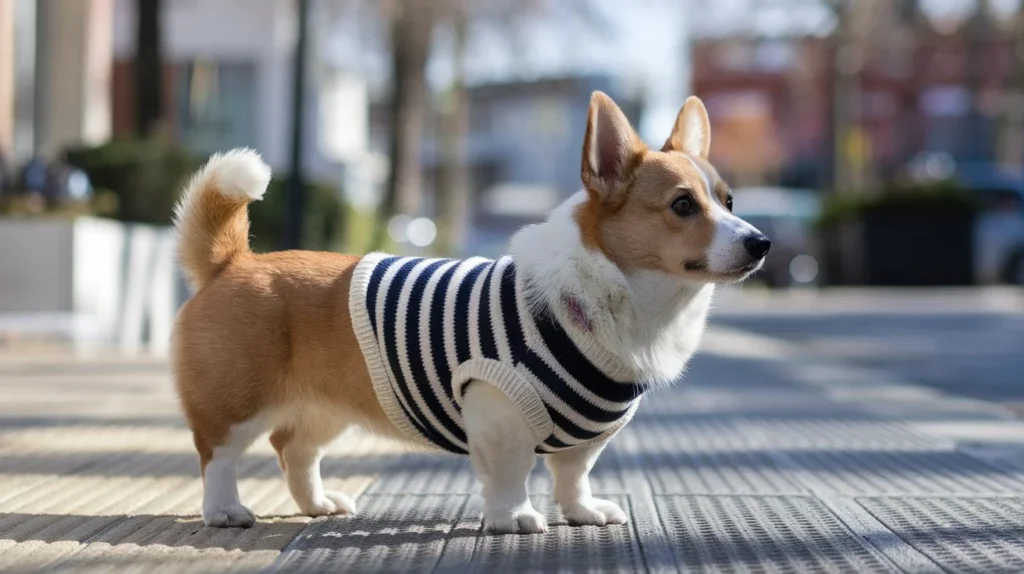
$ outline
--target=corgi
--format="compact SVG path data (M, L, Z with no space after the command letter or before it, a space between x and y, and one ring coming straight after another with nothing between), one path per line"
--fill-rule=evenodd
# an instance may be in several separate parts
M524 228L512 237L507 257L457 260L294 251L256 254L249 249L247 204L262 198L272 173L254 150L240 149L213 156L189 183L175 213L179 261L196 291L177 316L172 349L175 386L198 452L203 482L202 518L209 527L252 527L256 517L239 499L236 470L244 450L268 432L290 491L302 514L313 516L355 513L355 502L344 493L325 490L319 473L323 447L352 425L420 446L468 455L482 487L484 529L493 533L537 533L547 531L545 517L530 504L526 478L541 455L553 476L553 498L570 525L624 524L628 517L615 503L592 496L588 475L604 447L633 416L644 393L677 380L699 345L716 284L739 282L760 268L771 246L768 237L732 213L730 189L709 162L710 122L701 100L688 97L663 148L648 149L614 101L595 91L589 106L581 163L583 189L554 210L546 221Z

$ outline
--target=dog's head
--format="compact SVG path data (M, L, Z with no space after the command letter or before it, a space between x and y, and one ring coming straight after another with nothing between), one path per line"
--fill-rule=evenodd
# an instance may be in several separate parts
M728 186L709 162L710 126L707 110L697 97L689 97L679 113L671 133L661 150L649 149L638 136L621 110L607 95L596 91L591 99L582 157L582 179L589 199L578 207L575 216L584 242L588 247L600 250L623 270L654 270L695 282L733 282L742 280L761 267L770 246L770 240L752 225L732 214L732 197Z

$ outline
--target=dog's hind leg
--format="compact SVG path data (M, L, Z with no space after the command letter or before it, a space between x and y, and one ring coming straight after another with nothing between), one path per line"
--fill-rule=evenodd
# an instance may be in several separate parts
M526 481L536 461L535 449L536 443L529 424L518 407L493 385L483 382L471 382L464 392L463 415L467 434L472 465L482 485L485 502L484 527L490 533L541 533L548 529L543 515L534 509L528 495Z
M209 526L220 527L237 527L250 528L255 522L255 515L241 503L237 485L237 468L240 458L244 452L255 440L269 429L269 421L264 417L257 416L243 423L233 425L227 434L227 439L217 446L210 448L206 455L201 447L200 454L203 464L203 503L202 512L204 523ZM197 447L200 441L197 434Z
M340 421L327 421L323 416L312 420L298 420L277 428L271 435L271 442L278 454L279 462L286 478L288 486L293 498L303 514L314 517L327 515L355 513L356 507L352 499L342 492L324 490L321 475L320 465L323 455L321 449L347 427L347 423Z

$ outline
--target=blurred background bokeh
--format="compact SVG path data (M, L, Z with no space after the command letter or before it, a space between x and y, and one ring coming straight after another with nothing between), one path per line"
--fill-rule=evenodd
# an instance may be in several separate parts
M766 269L746 287L812 291L841 286L960 286L979 291L983 286L1024 284L1024 2L1009 0L0 0L0 340L41 337L164 353L174 313L189 293L173 264L172 207L185 179L211 153L243 145L258 149L276 171L271 193L251 207L253 248L262 251L296 247L354 252L382 249L411 254L497 256L514 230L539 218L579 188L579 159L588 98L601 89L617 100L647 142L661 146L686 95L702 96L712 117L712 160L736 191L736 209L775 240Z

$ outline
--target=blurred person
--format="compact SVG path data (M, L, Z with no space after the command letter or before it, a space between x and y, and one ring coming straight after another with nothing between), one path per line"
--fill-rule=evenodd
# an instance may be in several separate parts
M48 167L44 159L39 156L33 156L23 167L21 171L17 187L17 192L22 195L35 194L45 195L47 187L49 183L49 172Z

